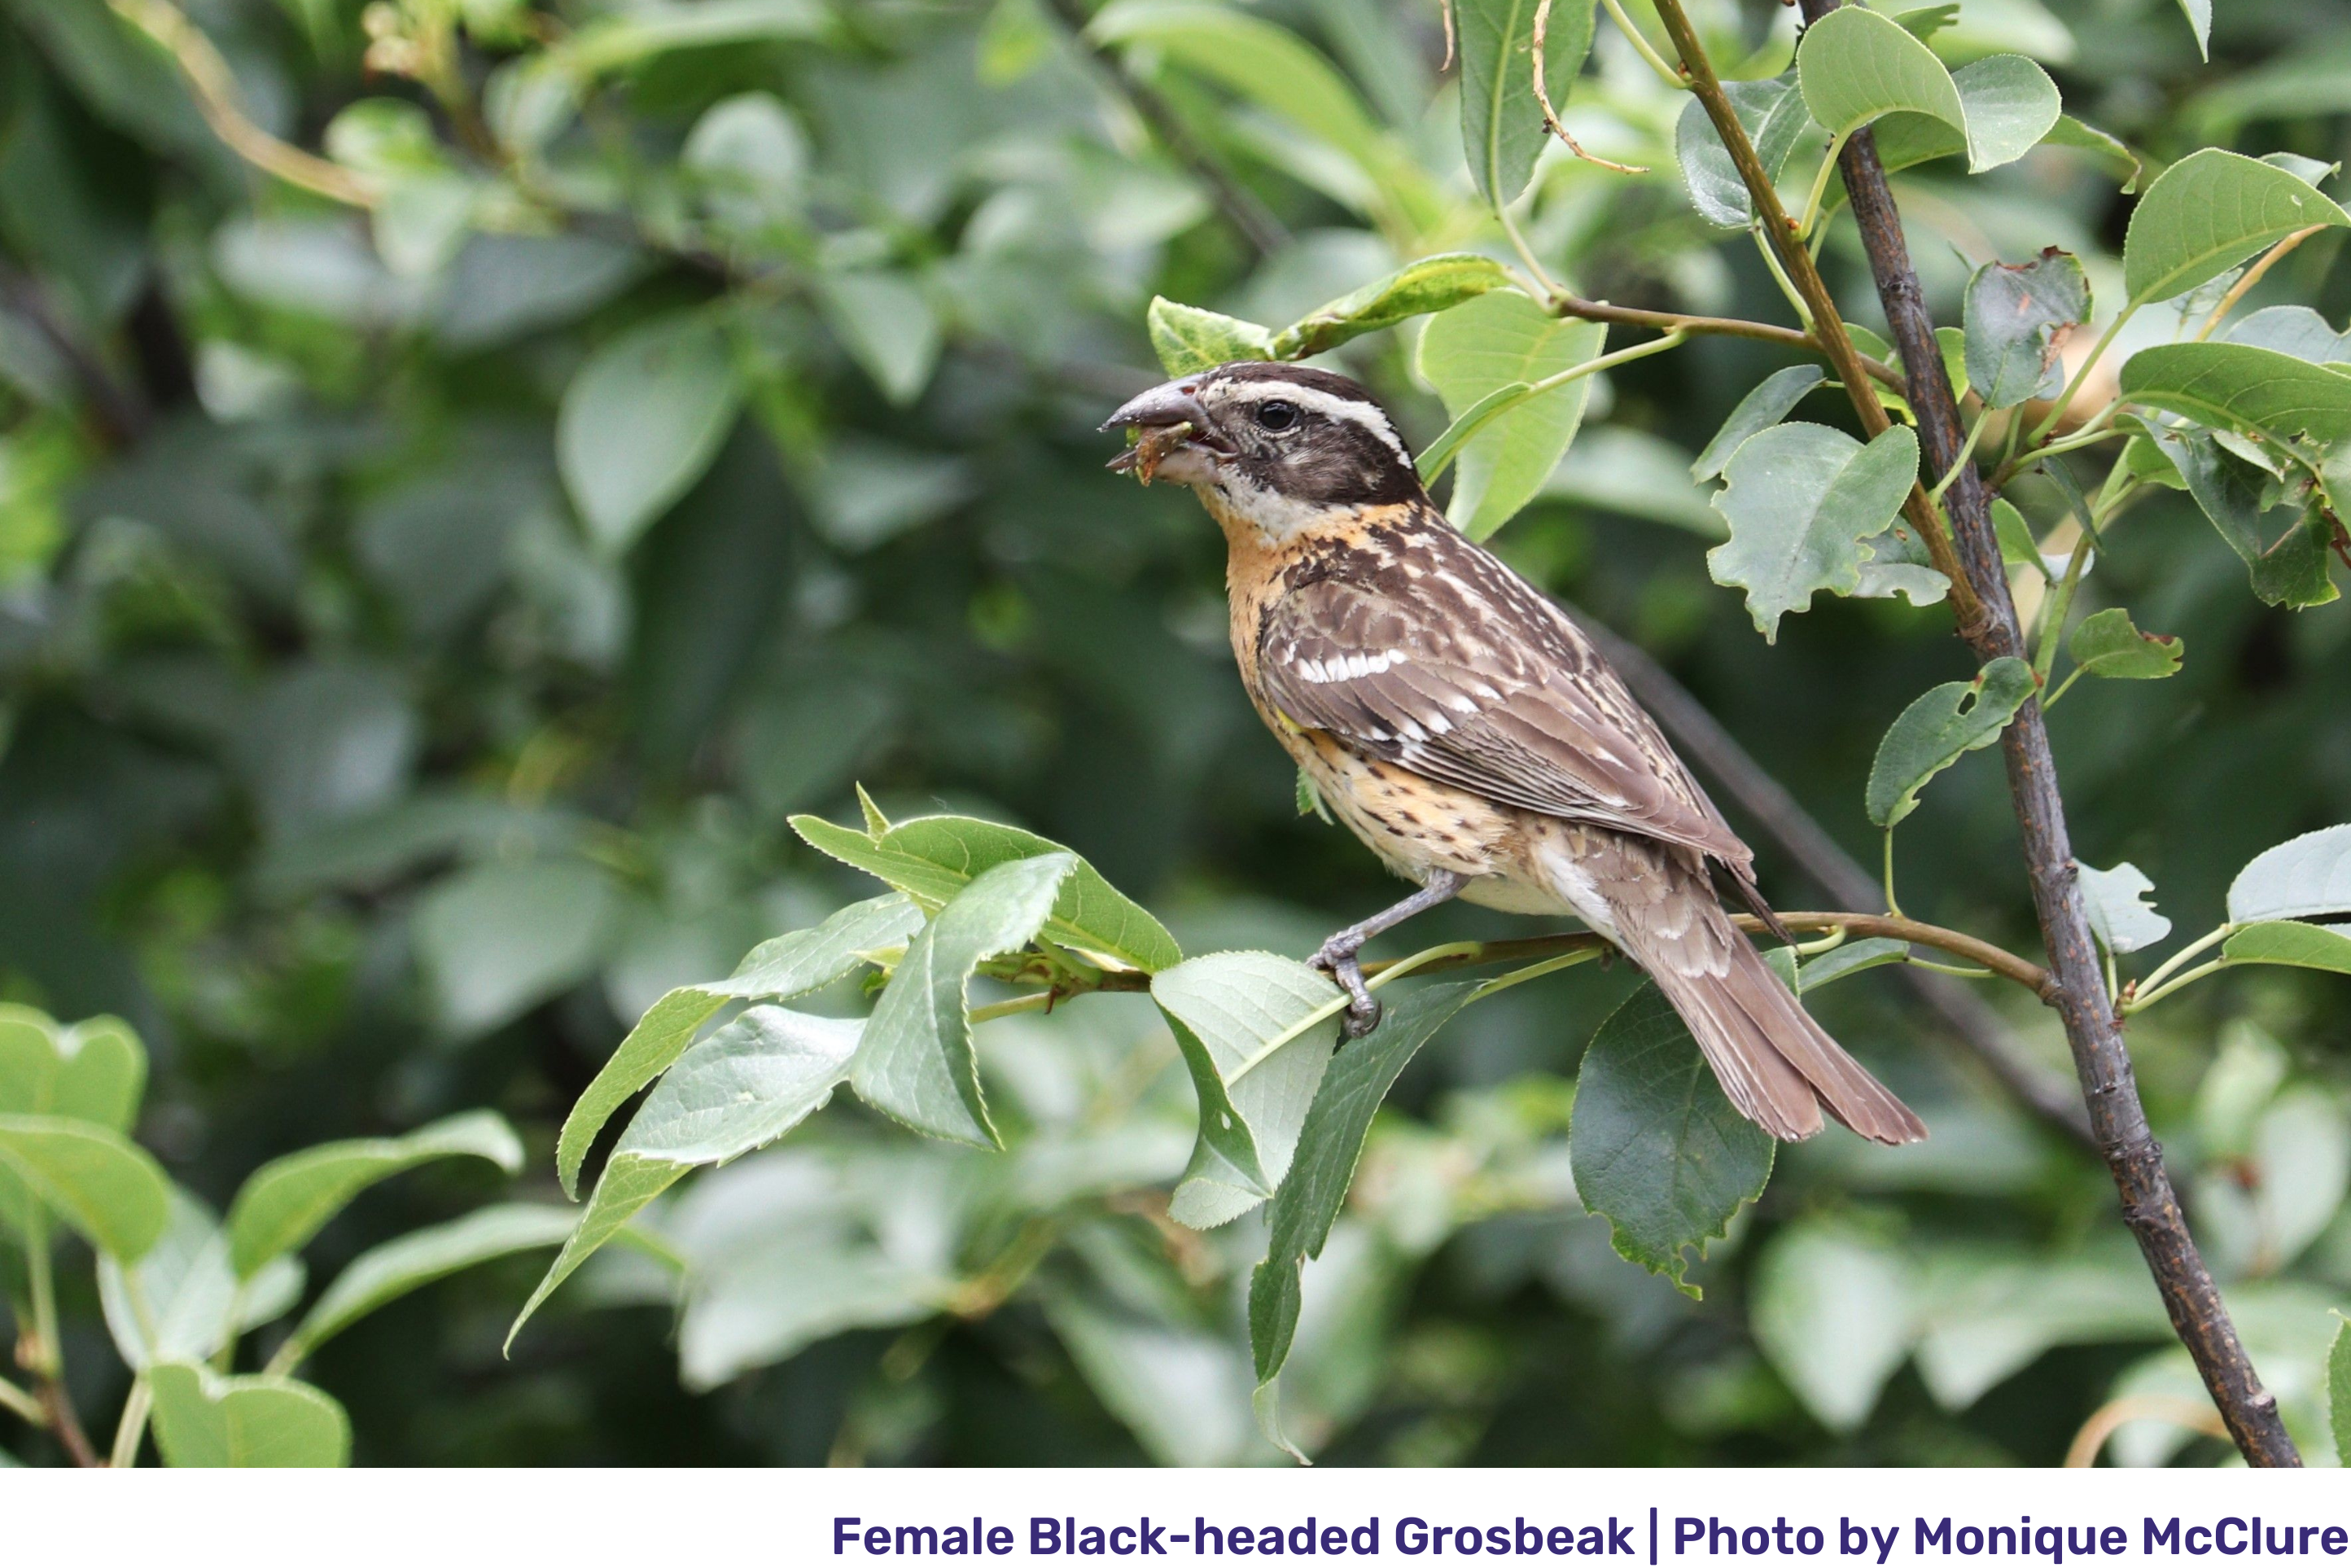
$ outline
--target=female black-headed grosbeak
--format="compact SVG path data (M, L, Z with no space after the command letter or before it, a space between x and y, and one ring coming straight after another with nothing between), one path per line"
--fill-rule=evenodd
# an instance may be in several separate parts
M1366 1032L1380 1012L1363 983L1357 955L1369 937L1453 896L1509 912L1575 915L1645 968L1688 1026L1733 1105L1776 1137L1798 1141L1821 1129L1823 1109L1867 1138L1896 1145L1924 1137L1924 1124L1810 1018L1720 906L1708 876L1712 861L1768 921L1752 877L1752 858L1600 653L1565 614L1495 557L1455 530L1431 503L1398 432L1361 385L1341 375L1294 365L1242 361L1170 382L1127 402L1105 423L1141 434L1111 467L1191 485L1227 536L1231 639L1243 681L1259 715L1343 822L1418 893L1329 939L1313 960L1350 993L1349 1033Z

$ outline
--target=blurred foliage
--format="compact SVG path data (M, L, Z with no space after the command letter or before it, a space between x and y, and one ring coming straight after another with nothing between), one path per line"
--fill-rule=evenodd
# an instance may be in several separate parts
M141 0L0 0L0 995L65 1019L120 1014L154 1058L137 1135L179 1185L224 1209L250 1169L296 1149L493 1107L522 1132L525 1178L458 1161L362 1194L310 1244L320 1280L384 1240L501 1197L549 1198L558 1123L648 1006L875 889L793 837L790 813L857 820L856 779L894 817L964 810L1049 833L1161 915L1186 946L1298 953L1389 896L1369 856L1309 816L1227 667L1217 541L1189 499L1102 476L1102 415L1158 376L1143 321L1154 294L1282 323L1433 249L1506 251L1475 198L1433 4L1275 0L1246 9L1127 5L1081 45L1061 4L205 0L169 56ZM1828 1026L1928 1118L1933 1140L1889 1153L1836 1134L1786 1152L1762 1200L1693 1273L1701 1301L1617 1259L1567 1176L1568 1073L1631 977L1589 967L1485 1003L1405 1071L1306 1293L1284 1401L1291 1432L1327 1463L2048 1462L2117 1393L2196 1393L2094 1158L2023 1115L1878 973L1821 997ZM1274 1461L1251 1423L1243 1295L1264 1222L1192 1232L1166 1213L1191 1143L1194 1092L1165 1024L1141 997L987 1025L979 1069L1012 1155L917 1143L842 1096L781 1148L690 1180L646 1213L666 1255L602 1255L499 1357L537 1260L494 1262L410 1295L325 1344L305 1373L350 1409L358 1463ZM1593 379L1573 448L1498 543L1517 567L1663 658L1842 841L1875 857L1861 788L1881 732L1919 691L1971 672L1946 622L1893 601L1821 601L1762 652L1745 608L1707 576L1719 527L1688 464L1744 392L1792 358L1764 343L1707 338ZM2134 514L2082 591L2191 651L2170 683L2092 684L2051 721L2084 860L2141 867L2184 932L2204 930L2251 854L2351 812L2351 618L2267 607L2184 495ZM2140 1083L2247 1340L2312 1458L2323 1460L2327 1312L2351 1287L2343 982L2259 968L2188 992L2133 1029ZM2346 154L2351 26L2326 0L2231 0L2214 18L2210 67L2172 0L1968 0L1938 51L2033 56L2082 118L2166 162L2210 143L2333 162ZM1604 22L1562 112L1581 142L1643 176L1542 152L1525 227L1543 263L1591 298L1782 320L1785 308L1750 246L1693 213L1673 155L1681 101ZM2051 146L1974 181L1929 163L1896 180L1938 319L1958 322L1971 269L2060 243L2113 300L2128 202L2095 153ZM1938 782L1903 831L1906 908L2030 951L2034 930L1996 758L1970 754ZM126 1384L85 1268L65 1273L63 1353L86 1416L112 1416ZM1447 424L1407 330L1339 348L1422 447ZM1791 57L1792 11L1724 0L1694 8L1729 76L1771 77ZM2340 232L2288 255L2251 297L2351 312ZM274 179L228 150L188 82L209 79L256 135L326 154ZM1856 322L1881 322L1849 224L1830 227L1823 262ZM2180 1427L2135 1422L2108 1451L2138 1463L2222 1452ZM1448 908L1416 941L1523 931L1499 916ZM2054 1020L2001 994L2017 1032L2062 1070ZM1813 891L1763 843L1765 890L1785 905ZM51 1439L0 1412L0 1448L51 1460ZM862 1011L853 980L799 1005Z

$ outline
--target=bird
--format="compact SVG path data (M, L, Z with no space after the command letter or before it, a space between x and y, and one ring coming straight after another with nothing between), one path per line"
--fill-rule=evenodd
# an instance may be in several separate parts
M1337 818L1416 892L1331 936L1310 960L1346 993L1345 1036L1361 1039L1381 1017L1361 973L1359 952L1376 935L1455 897L1505 913L1575 916L1644 970L1683 1019L1736 1111L1776 1138L1800 1142L1823 1129L1823 1111L1865 1138L1894 1145L1925 1137L1925 1124L1812 1019L1721 905L1715 873L1786 940L1756 885L1752 856L1589 638L1556 603L1449 523L1432 500L1395 423L1361 383L1333 371L1290 363L1239 361L1171 380L1126 402L1101 427L1134 435L1110 469L1191 486L1227 538L1230 637L1242 681L1256 711Z

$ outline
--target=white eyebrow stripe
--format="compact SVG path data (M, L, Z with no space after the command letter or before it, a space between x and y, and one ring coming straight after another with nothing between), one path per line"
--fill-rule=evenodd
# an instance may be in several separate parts
M1332 418L1350 420L1367 428L1401 457L1407 457L1405 446L1383 410L1372 402L1343 397L1296 382L1280 380L1254 380L1227 382L1227 396L1236 402L1253 403L1277 398L1293 402Z

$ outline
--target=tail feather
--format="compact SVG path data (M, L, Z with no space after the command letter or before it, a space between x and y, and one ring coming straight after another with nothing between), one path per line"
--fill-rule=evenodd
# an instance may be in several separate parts
M1745 936L1734 934L1728 974L1675 974L1663 964L1650 970L1684 1019L1736 1107L1779 1139L1801 1141L1820 1130L1822 1108L1853 1131L1881 1144L1897 1145L1924 1139L1928 1131L1917 1116L1819 1027Z
M1830 1038L1724 912L1696 852L1602 829L1562 822L1551 831L1539 863L1556 892L1646 969L1687 1026L1731 1103L1742 1114L1781 1140L1802 1141L1821 1131L1823 1111L1865 1137L1893 1145L1923 1139L1928 1132L1917 1115ZM1742 880L1742 889L1760 908L1761 900Z

